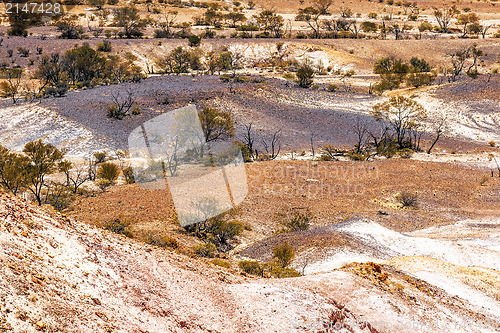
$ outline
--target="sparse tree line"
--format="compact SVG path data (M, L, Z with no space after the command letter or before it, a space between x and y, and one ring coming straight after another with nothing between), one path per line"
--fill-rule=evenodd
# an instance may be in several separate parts
M376 61L373 70L375 74L379 74L381 80L370 87L370 92L381 93L386 90L398 89L403 82L408 86L417 88L419 87L432 84L439 74L450 82L456 81L459 76L464 74L474 79L480 75L478 68L481 58L485 53L475 44L464 47L458 50L449 52L447 56L449 59L449 65L437 70L432 68L426 60L415 57L411 58L410 63L405 63L403 60L392 57L383 57ZM492 69L488 78L488 83L492 74L499 70Z
M97 49L93 49L87 42L81 46L77 46L62 54L58 53L42 56L38 65L32 76L28 77L22 68L0 67L0 92L3 97L11 98L14 104L22 96L25 100L32 101L38 98L53 96L58 97L65 96L68 89L74 89L127 82L140 82L145 76L140 68L134 64L136 57L128 52L124 58L117 55L105 55L100 49L109 50L109 45L105 43L98 44Z
M398 95L374 106L370 114L377 122L378 126L370 126L368 120L358 117L351 127L352 132L357 140L352 150L337 148L331 145L323 146L321 150L320 160L330 161L336 160L340 157L348 157L353 160L368 160L380 156L387 158L397 157L408 158L415 152L422 151L421 140L424 133L434 136L427 150L428 155L442 136L446 129L446 117L442 117L431 120L423 107L413 99Z
M397 89L404 85L408 87L418 88L423 86L430 85L437 81L444 79L450 82L456 81L462 74L475 79L482 74L488 75L487 83L489 82L492 75L498 73L498 68L492 68L490 72L484 71L482 73L478 70L483 58L487 54L476 45L478 44L473 44L447 53L448 64L439 68L434 68L424 59L416 57L412 57L409 62L393 57L384 57L380 58L374 63L373 72L380 75L380 80L376 83L369 86L368 94L374 93L381 94L385 91ZM312 87L318 89L320 85L313 85L315 76L319 74L325 74L330 72L330 68L325 68L319 65L314 66L307 61L301 64L295 63L291 60L281 63L285 66L294 63L296 70L295 76L286 73L284 77L288 79L294 78L299 87L306 88ZM335 84L331 84L327 86L326 90L333 92L342 88L347 92L351 92L351 86L348 80L355 74L353 70L339 70L334 73L339 75L342 83L340 87Z
M338 160L339 157L346 157L355 160L368 160L379 156L387 158L397 157L408 158L415 152L422 151L421 139L425 132L432 136L431 143L426 149L429 155L436 144L441 138L446 129L446 118L442 117L434 119L429 119L427 112L420 104L412 99L398 95L374 106L370 113L378 125L372 126L366 118L357 117L351 127L351 131L357 141L352 149L338 148L332 145L326 145L320 148L319 159L325 161ZM263 140L251 123L244 126L243 133L237 142L242 152L246 162L265 160L271 160L277 158L281 152L282 142L282 134L279 129ZM314 146L314 135L311 135L311 149L313 153L313 158L316 158Z
M121 163L118 165L110 160L106 153L102 152L95 153L86 159L85 163L75 164L64 158L64 153L53 145L37 140L26 144L20 153L11 151L0 145L0 186L16 195L27 193L38 205L49 204L59 211L66 208L80 195L92 195L92 191L83 188L84 184L92 183L104 192L108 187L115 183L121 172L126 183L133 183L134 179L131 167L124 167L123 160L125 155L122 151L117 152L117 156Z
M330 161L342 156L357 160L367 160L379 156L390 158L396 156L408 159L414 152L422 151L421 139L424 133L434 136L426 152L430 154L435 145L441 138L446 129L446 116L430 120L425 109L413 99L398 95L374 106L370 114L377 122L378 126L370 126L369 121L358 116L350 128L356 139L353 150L339 149L330 145L322 147L320 159ZM265 136L259 133L251 123L244 125L242 133L236 142L240 149L246 162L276 159L282 151L282 131L278 130ZM230 140L235 138L234 122L229 113L211 108L205 108L200 113L200 118L207 142L222 140ZM310 141L314 152L313 134ZM212 160L217 160L218 156L213 156Z
M276 38L385 38L392 32L395 39L409 38L412 30L419 31L412 36L419 40L424 32L455 34L462 38L473 36L485 38L493 24L481 24L480 17L469 8L458 9L456 5L428 8L437 25L424 21L417 26L411 23L418 20L420 14L425 9L415 2L387 0L388 8L381 13L369 13L365 18L359 13L354 13L351 8L343 4L333 10L333 0L313 0L309 6L300 8L293 21L302 22L310 28L310 32L306 33L299 31L292 35L293 26L291 20L287 21L273 10L264 10L248 18L243 9L255 7L249 2L246 6L240 2L235 2L231 5L205 2L172 0L157 3L145 2L147 15L143 18L134 4L116 7L116 0L108 0L106 4L113 7L105 8L106 0L89 0L80 2L98 9L89 15L62 14L56 16L49 22L43 20L41 15L28 15L24 13L9 14L7 18L11 27L8 31L9 35L26 36L28 27L52 23L60 33L59 37L72 39L89 38L85 31L82 21L86 23L88 32L97 38L103 34L107 37L124 38L142 38L146 27L154 27L154 38L187 38L193 35L191 31L192 25L207 26L207 31L198 37L205 38L215 37L215 31L225 28L236 30L229 36L235 38L269 37ZM172 10L172 7L196 7L205 9L203 14L195 17L192 22L178 22L178 10ZM105 29L113 26L119 29ZM162 8L168 4L171 8ZM219 37L228 37L222 33Z

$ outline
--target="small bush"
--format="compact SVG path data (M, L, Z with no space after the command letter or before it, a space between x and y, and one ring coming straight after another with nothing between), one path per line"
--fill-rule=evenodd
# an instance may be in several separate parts
M116 118L120 119L122 118L118 118L119 113L119 109L117 105L113 104L109 106L107 112L107 116L111 118Z
M95 163L97 164L105 162L107 157L107 153L103 151L101 152L97 152L93 154L93 156L95 159Z
M134 115L139 115L141 114L141 110L139 106L138 107L137 105L133 107L131 111L131 114Z
M480 186L482 186L486 184L488 182L489 178L489 177L485 175L485 177L484 175L480 181Z
M152 245L165 248L166 247L172 248L175 249L179 246L177 241L174 237L167 236L151 235L151 234L147 236L147 243L148 243Z
M312 212L308 209L301 211L292 208L283 213L276 214L277 221L285 228L278 232L291 232L307 230L310 226L311 223L314 218Z
M30 52L28 49L22 47L18 47L17 49L21 57L28 57L28 56Z
M45 203L50 204L54 209L58 211L62 211L70 206L73 201L74 201L76 196L70 188L63 185L59 184L51 188L50 187L45 196Z
M218 250L222 251L226 251L232 249L231 241L243 232L244 228L242 223L236 220L230 221L225 221L220 218L211 218L207 227L207 231L210 235L208 237L216 246Z
M349 158L354 161L365 161L368 159L369 155L369 153L362 153L350 152L348 155Z
M56 85L52 87L48 87L45 91L45 95L49 96L58 97L64 97L66 94L69 88L67 83L65 82L58 82L57 85Z
M189 45L192 47L198 47L201 43L201 38L195 35L192 35L188 37Z
M294 248L287 243L285 243L275 247L273 250L273 254L282 268L286 268L292 261L295 256L295 252Z
M126 236L127 237L131 238L133 237L133 233L131 227L131 225L133 221L132 219L125 219L121 217L118 218L112 221L107 222L104 226L105 228L106 229L118 234L122 234Z
M411 73L406 76L405 80L407 84L416 88L418 88L422 86L429 85L434 81L434 75L429 73Z
M112 46L110 41L106 40L105 39L102 43L98 43L97 46L97 51L104 52L111 52L112 50Z
M244 272L248 274L260 276L262 277L263 275L263 268L258 262L254 261L250 261L244 260L245 261L240 261L238 264L239 268Z
M298 277L302 275L301 273L296 270L292 268L283 268L280 264L276 263L269 263L265 265L266 270L268 271L270 276L277 278L281 278Z
M490 141L489 143L488 141L488 145L491 147L495 147L495 145L496 145L494 141Z
M210 262L213 264L220 267L226 268L230 268L231 266L231 264L227 261L220 259L214 259Z
M115 181L118 177L119 173L119 169L117 165L113 163L109 162L105 162L100 165L100 166L97 172L98 179L102 179L110 181L111 183Z
M298 85L303 88L308 88L312 85L314 76L314 71L309 65L305 64L304 63L298 70L296 74Z
M320 161L331 161L334 159L330 156L325 154L321 154L318 159Z
M406 148L398 151L397 153L401 158L408 159L413 155L414 151L408 148Z
M104 179L98 179L96 182L96 183L100 190L104 192L109 187L112 185L112 182L108 180Z
M327 88L328 91L333 92L334 92L338 90L338 86L335 84L329 84Z
M400 203L402 208L417 208L418 206L417 199L417 195L414 193L408 191L404 191L402 192L396 196L396 200Z
M131 184L135 183L134 175L132 167L128 167L124 169L123 170L123 175L127 184Z
M466 72L467 76L472 77L470 78L475 79L479 76L479 72L475 70L471 70Z
M217 249L215 245L211 243L205 243L203 244L199 244L194 247L194 250L197 255L201 257L213 258Z

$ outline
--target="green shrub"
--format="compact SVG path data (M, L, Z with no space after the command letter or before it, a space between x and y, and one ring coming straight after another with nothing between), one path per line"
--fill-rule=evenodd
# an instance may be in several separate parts
M476 70L470 70L466 72L467 76L471 77L471 78L475 79L479 76L479 72Z
M213 264L220 267L226 268L230 268L231 266L231 264L227 261L220 259L214 259L210 262Z
M104 151L100 152L96 152L93 154L94 160L95 158L95 163L97 164L105 162L107 157L107 153Z
M333 92L334 92L338 90L338 86L335 84L329 84L327 88L328 91Z
M253 153L247 145L241 142L237 141L235 141L236 146L239 148L242 154L242 156L244 160L244 162L249 162L253 161Z
M100 165L100 166L97 171L97 175L99 179L102 179L110 181L111 183L115 181L118 177L119 173L119 169L117 165L113 163L109 162L105 162Z
M291 232L307 230L310 226L311 223L314 218L314 216L309 209L303 210L299 210L291 208L282 213L277 213L276 218L280 224L285 228L278 232Z
M201 257L213 258L214 257L217 250L216 246L214 244L210 243L206 243L202 244L199 244L194 247L194 250L197 255Z
M398 151L397 143L393 140L388 140L383 140L379 145L377 148L377 153L382 156L387 158L391 158L397 154L397 149Z
M104 52L111 52L112 50L112 46L110 41L106 40L105 39L102 43L98 43L97 46L97 51Z
M378 29L377 24L373 22L366 21L361 24L361 26L362 30L366 32L376 32Z
M176 239L170 236L161 236L154 234L149 234L147 237L146 242L152 245L165 248L166 247L172 248L175 249L179 247L178 243Z
M285 243L275 247L273 250L273 254L282 268L284 268L288 266L292 261L295 256L295 249L287 243Z
M312 85L314 76L314 70L309 65L305 64L298 69L298 70L296 74L298 85L303 88L308 88Z
M134 175L132 167L128 167L124 169L123 170L123 175L127 184L130 184L135 183Z
M131 238L134 236L132 230L131 225L133 221L134 220L121 217L120 217L116 219L105 223L104 228L111 231L115 233L124 235L127 237Z
M54 86L52 87L48 87L45 91L45 95L50 96L57 97L61 97L65 96L69 88L67 83L65 82L59 82Z
M215 217L217 218L210 219L208 224L206 228L206 232L210 234L206 237L209 239L215 244L218 250L225 251L231 249L230 241L243 232L244 228L242 223L238 221L225 221L221 218Z
M365 161L368 159L369 155L369 153L362 153L350 152L348 155L349 158L354 161Z
M397 154L402 158L407 159L411 158L412 154L413 156L414 151L408 148L403 148L405 149L398 150Z
M333 159L332 157L326 154L321 154L318 159L320 161L332 161Z
M28 57L28 56L30 52L28 49L22 47L18 47L17 49L21 57Z
M139 106L138 107L137 105L133 107L131 111L132 116L133 115L137 115L141 114L141 110Z
M201 43L201 38L195 35L192 35L188 37L189 45L192 47L198 47Z
M272 262L274 263L267 263L265 266L265 270L268 271L270 276L277 278L281 278L298 277L302 275L301 273L296 270L292 268L284 268L278 263Z
M405 80L407 84L416 88L427 85L431 84L434 80L434 75L430 73L410 73L406 76Z
M263 277L263 268L258 262L254 261L250 261L244 260L245 261L240 261L238 264L239 268L244 272L248 274L255 275Z
M51 205L56 211L61 211L69 207L76 197L75 193L68 187L61 184L57 184L47 188L47 192L45 194L44 202Z

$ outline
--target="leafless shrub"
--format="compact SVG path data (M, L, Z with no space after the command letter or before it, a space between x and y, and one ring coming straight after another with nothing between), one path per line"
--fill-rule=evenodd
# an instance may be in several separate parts
M397 201L401 204L402 208L416 208L418 207L417 196L416 194L408 191L404 191L402 192L396 196Z
M127 116L129 112L132 108L135 102L135 99L132 92L128 90L126 96L122 97L120 93L111 93L112 104L108 106L108 114L107 112L108 117L118 119L122 119Z

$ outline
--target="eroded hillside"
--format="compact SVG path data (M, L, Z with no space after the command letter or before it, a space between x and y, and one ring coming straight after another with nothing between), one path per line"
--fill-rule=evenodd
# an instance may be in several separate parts
M486 332L499 327L496 315L429 283L396 269L402 264L394 260L393 265L363 264L352 263L339 270L292 279L264 279L252 278L162 249L156 248L94 228L44 208L35 207L19 199L2 193L0 197L1 267L0 309L2 330L6 332L273 332L295 332L316 329L321 332L333 327L343 327L352 332L408 332L407 325L416 325L415 332L435 332L437 325L458 324L457 332ZM461 269L456 265L450 269Z

